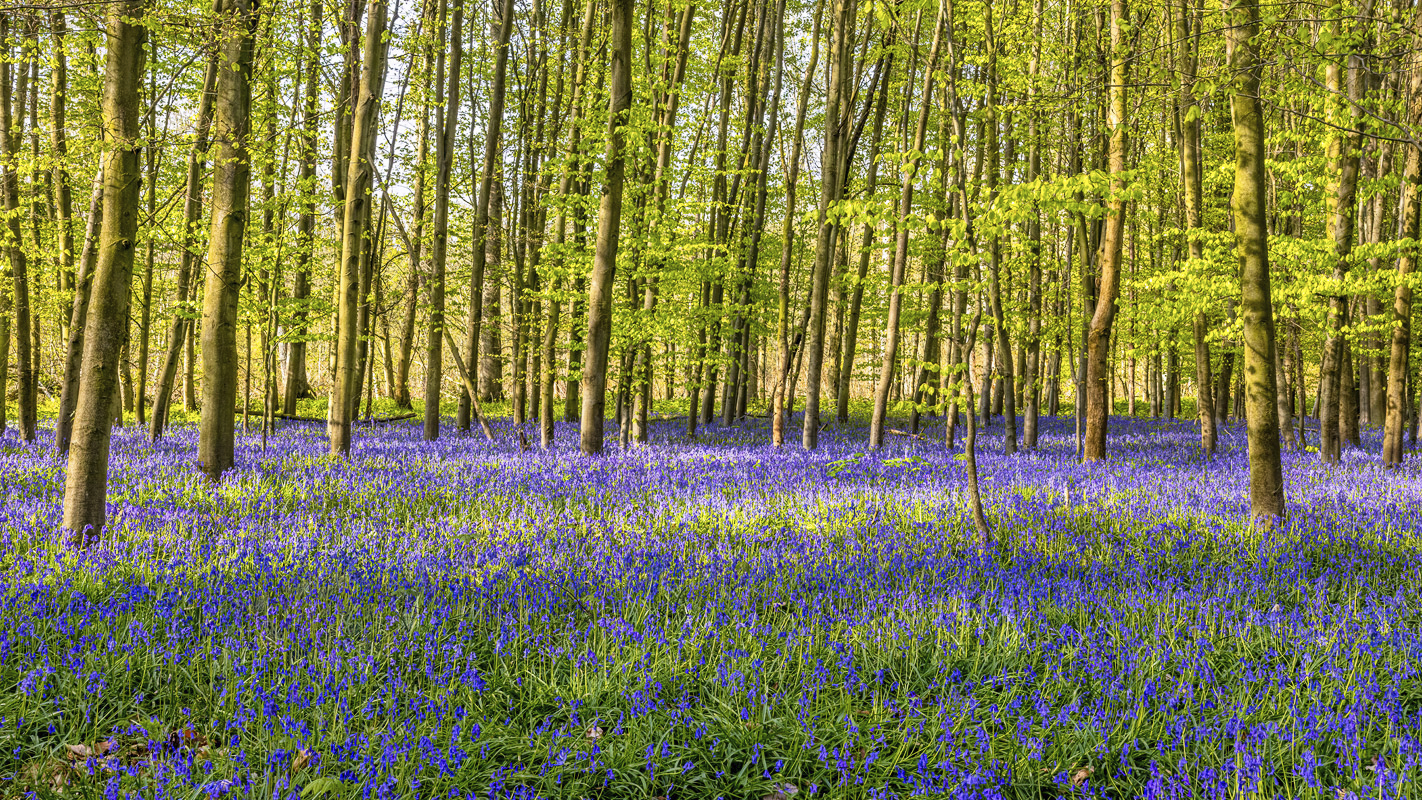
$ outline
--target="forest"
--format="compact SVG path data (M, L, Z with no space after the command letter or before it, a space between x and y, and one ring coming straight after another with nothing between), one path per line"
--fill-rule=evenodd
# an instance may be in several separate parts
M1398 0L485 0L0 0L0 784L0 797L979 798L1416 797L1422 770L1422 467L1412 300L1422 239L1422 5Z

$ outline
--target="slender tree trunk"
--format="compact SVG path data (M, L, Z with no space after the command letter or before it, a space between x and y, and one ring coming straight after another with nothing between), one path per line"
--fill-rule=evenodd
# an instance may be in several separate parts
M1334 128L1329 144L1329 159L1333 176L1329 207L1328 230L1334 249L1333 279L1339 283L1345 278L1351 260L1356 220L1356 194L1359 171L1359 151L1361 116L1354 110L1363 99L1363 66L1361 54L1348 52L1329 62L1326 69L1330 123ZM1348 323L1348 297L1339 295L1329 298L1323 355L1320 367L1320 459L1326 464L1338 463L1341 455L1340 420L1340 397L1344 350L1344 328ZM1335 0L1330 10L1333 41L1345 43L1344 10L1341 0Z
M217 85L213 139L218 149L213 173L212 216L207 259L202 322L203 383L198 455L200 468L215 483L235 464L234 432L238 363L236 340L237 309L250 184L250 137L251 79L255 33L259 11L251 0L220 0L219 12L220 46L224 63Z
M1122 27L1130 23L1126 0L1111 0L1111 48L1112 58L1107 125L1110 130L1109 164L1111 177L1110 195L1100 256L1100 276L1095 310L1092 316L1087 344L1086 393L1087 401L1083 447L1083 460L1093 461L1105 458L1108 417L1108 357L1120 279L1122 232L1125 210L1124 198L1127 143L1126 96L1129 62L1132 57L1129 32Z
M902 295L908 255L909 220L913 207L914 184L925 141L929 115L932 108L932 89L937 78L936 71L946 19L944 3L940 0L933 40L923 78L918 114L908 162L903 169L897 215L898 228L890 278L890 297L886 330L886 345L875 395L869 435L869 446L876 449L882 447L889 392L892 385L898 351Z
M494 70L490 90L486 129L484 133L484 151L473 223L473 252L468 319L465 338L465 348L471 368L476 368L479 362L479 335L482 322L483 281L487 262L486 240L494 182L499 169L501 133L504 111L508 53L514 10L513 0L503 0L498 19L500 25L497 36ZM469 428L469 396L461 394L456 416L456 427L461 431ZM458 73L452 70L450 77L452 83L458 81ZM521 298L515 296L512 307L518 308Z
M371 219L372 170L380 99L383 95L387 49L385 32L387 8L385 0L373 0L368 12L359 89L354 110L345 188L344 225L339 280L337 363L337 384L328 424L330 455L341 458L350 451L352 424L356 415L360 371L358 345L361 334L359 306L363 299L361 274L367 248L368 227Z
M1029 316L1027 337L1024 382L1025 403L1024 413L1023 447L1030 450L1037 449L1041 395L1041 328L1042 322L1041 217L1040 208L1034 205L1033 214L1027 225L1029 258L1028 311ZM1041 111L1037 106L1038 101L1043 8L1043 0L1035 0L1032 54L1028 64L1029 138L1026 180L1030 184L1037 180L1041 170Z
M137 235L140 179L139 164L141 136L138 95L144 71L145 5L141 0L119 0L109 8L102 109L107 136L104 150L103 225L94 272L92 313L85 319L84 358L65 483L62 526L83 544L96 540L104 528L112 410L118 378L118 356L127 322L135 239Z
M1403 459L1403 434L1409 411L1407 388L1409 368L1412 295L1409 278L1416 270L1418 258L1417 241L1422 230L1422 146L1414 141L1404 145L1406 156L1403 179L1399 226L1400 237L1411 244L1403 248L1397 263L1397 284L1394 291L1383 438L1383 464L1391 469L1397 467ZM1406 118L1412 130L1422 129L1422 12L1413 12L1411 46L1405 61L1407 69Z
M0 190L7 219L9 244L6 248L13 295L14 328L16 341L18 394L18 430L23 441L32 442L36 439L37 399L36 375L31 362L39 355L32 352L31 324L32 318L29 295L28 260L24 249L19 210L19 183L15 167L22 138L19 130L26 108L29 68L23 59L16 62L16 69L14 105L18 113L12 114L11 75L11 59L0 57L0 147L4 148L0 155ZM0 47L9 52L9 19L0 14ZM0 390L0 403L6 403L5 395ZM0 371L8 368L4 362L0 362Z
M1265 140L1262 105L1259 99L1260 69L1255 43L1258 32L1258 0L1226 0L1226 37L1228 65L1234 76L1232 104L1236 153L1236 168L1232 206L1241 279L1241 311L1243 317L1251 513L1253 519L1272 525L1283 520L1285 512L1275 385L1275 333L1271 299L1265 205Z
M203 205L203 174L205 170L212 116L212 106L222 54L214 52L207 64L202 93L200 97L194 141L188 157L184 209L183 247L180 253L176 292L178 304L170 329L164 362L158 376L151 418L150 433L155 440L161 437L167 424L174 385L194 321L193 295L195 291L194 267L198 260L199 227ZM294 407L287 413L295 413Z
M1180 81L1176 112L1180 130L1180 162L1184 215L1189 257L1192 263L1199 264L1204 256L1202 221L1202 163L1200 143L1200 111L1194 97L1199 41L1199 11L1192 12L1187 3L1182 2L1177 10L1175 26L1177 53L1176 63ZM1191 327L1194 350L1197 394L1197 414L1200 424L1201 446L1211 456L1216 450L1217 437L1211 378L1210 350L1208 345L1209 322L1203 310L1192 315Z
M602 453L608 354L611 336L612 294L614 285L622 202L625 165L623 125L632 102L631 57L632 0L611 0L611 17L608 48L610 61L608 123L606 157L606 185L599 207L598 232L589 284L587 352L582 374L581 451L589 456Z
M778 282L777 339L780 362L776 383L773 390L771 416L772 444L778 448L783 446L787 415L787 393L791 372L795 359L791 349L789 326L790 302L790 277L795 226L794 222L801 155L804 139L804 126L809 95L818 64L821 27L825 0L817 0L811 36L811 52L805 75L798 95L796 119L789 160L786 165L786 201Z
M840 225L830 217L831 206L840 200L843 186L843 157L847 142L847 120L843 109L850 101L847 88L852 70L851 40L857 0L832 0L832 42L825 114L825 144L821 164L822 179L821 198L817 222L819 231L815 249L815 259L811 279L811 292L806 379L807 394L802 431L802 446L809 451L817 448L820 419L821 382L825 350L826 313L830 269Z
M449 41L449 69L447 85L444 69L445 57L442 52L437 66L436 93L444 92L445 107L436 152L435 200L433 209L429 300L431 308L428 323L423 419L423 436L426 441L433 441L439 438L443 343L448 336L445 326L445 281L448 239L449 184L452 171L454 141L458 126L460 75L463 52L462 34L464 5L462 0L454 0L453 17Z
M62 337L67 339L72 311L75 278L74 273L73 201L68 169L67 104L68 93L67 24L63 11L50 11L52 36L50 118L51 151L54 157L53 182L55 195L56 265L58 279L60 327Z
M157 186L161 164L158 147L150 146L146 152L147 169L146 192L146 224L148 230L145 262L142 283L142 302L139 321L140 337L138 356L138 375L135 393L135 418L138 425L143 426L146 422L145 409L151 335L151 313L153 280L156 252L155 230L157 223ZM147 129L150 142L157 142L156 114L157 110L156 73L149 69L149 79Z

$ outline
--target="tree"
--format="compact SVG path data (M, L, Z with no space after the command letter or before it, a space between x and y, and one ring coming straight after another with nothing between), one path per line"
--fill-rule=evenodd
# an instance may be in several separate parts
M215 483L235 464L235 407L238 373L236 333L238 292L241 283L243 249L247 223L250 182L250 136L251 82L254 41L260 13L254 0L219 0L217 21L222 61L216 86L214 136L217 152L213 173L212 212L204 293L201 337L203 365L202 398L198 458L201 469Z
M1265 197L1265 137L1262 105L1259 98L1260 66L1255 43L1259 25L1258 0L1226 0L1228 63L1234 75L1232 101L1236 166L1231 206L1235 225L1236 252L1240 270L1248 434L1251 517L1270 526L1283 520L1285 511L1276 398L1275 355L1275 332L1270 285Z
M449 220L449 183L452 170L454 141L458 125L460 84L459 77L463 54L462 44L463 0L454 0L450 37L448 81L446 85L444 50L440 50L436 68L435 93L444 93L444 106L436 153L435 201L432 213L432 232L429 295L430 310L428 326L423 418L423 436L426 441L433 441L439 438L443 343L447 332L444 325L445 285Z
M1360 161L1361 119L1356 110L1362 101L1363 85L1363 61L1347 38L1352 32L1343 29L1345 14L1342 0L1334 0L1330 9L1331 40L1340 44L1343 53L1329 61L1326 68L1329 120L1334 129L1329 141L1332 184L1330 188L1328 228L1333 247L1333 282L1341 285L1348 271L1351 261L1356 221L1356 199ZM1319 453L1323 463L1337 463L1341 455L1340 408L1345 350L1344 326L1348 324L1349 297L1343 294L1340 285L1336 285L1329 299L1325 339L1320 367L1320 440Z
M1404 145L1406 154L1399 225L1401 236L1407 243L1398 258L1396 270L1398 279L1394 295L1387 379L1382 458L1388 468L1399 466L1403 457L1403 432L1408 413L1407 385L1409 381L1408 366L1411 340L1412 292L1410 278L1416 271L1418 258L1417 241L1422 233L1422 145L1415 138ZM1412 48L1405 61L1407 122L1413 131L1422 129L1422 9L1414 12L1411 34Z
M358 325L361 281L362 255L367 246L376 126L385 76L387 43L385 32L387 7L384 0L373 0L367 18L359 92L354 114L347 178L339 283L337 362L337 384L328 424L331 455L337 457L347 454L351 443L351 426L356 412L360 370L357 359L357 345L361 332Z
M924 72L918 116L910 152L906 155L906 163L901 169L901 185L898 206L898 224L890 283L891 288L884 354L874 400L874 406L869 436L869 443L872 448L882 447L889 390L893 380L897 359L903 284L908 257L909 219L912 212L914 188L919 163L922 157L932 102L932 90L937 78L936 69L946 19L945 6L940 0L932 45Z
M1198 53L1200 13L1197 9L1193 18L1188 4L1182 1L1177 10L1175 26L1179 80L1179 95L1176 106L1180 129L1179 140L1183 209L1189 257L1192 263L1199 263L1204 257L1202 221L1202 170L1200 140L1200 110L1194 98ZM1215 452L1217 440L1214 403L1212 394L1210 352L1208 341L1209 322L1204 310L1192 314L1192 336L1196 370L1197 406L1202 448L1209 455Z
M65 480L62 527L83 545L97 540L104 529L109 455L114 400L118 384L118 358L128 320L132 270L138 225L141 137L138 96L144 73L146 30L143 19L146 7L142 0L115 0L108 10L102 112L107 135L104 149L103 223L92 285L92 308L85 321L84 353Z
M1111 0L1111 63L1107 125L1110 131L1109 170L1111 178L1109 202L1100 253L1100 267L1095 308L1091 318L1087 345L1085 430L1083 448L1084 461L1095 461L1105 457L1109 394L1107 364L1121 276L1121 256L1125 209L1127 134L1127 85L1132 52L1128 37L1129 16L1126 0Z
M580 447L583 454L600 454L603 449L606 376L612 319L611 295L613 290L621 216L625 159L623 138L626 113L632 104L631 55L632 0L611 0L609 43L610 72L605 186L599 208L597 236L593 264L589 280L587 349L583 367Z
M14 327L16 343L18 390L18 430L23 441L32 442L36 439L37 411L37 377L31 363L39 356L32 351L31 328L33 323L29 292L28 259L24 248L19 211L19 183L16 169L21 141L21 121L25 113L28 66L23 60L18 62L12 95L12 64L8 57L0 58L0 149L0 197L7 219L7 251L13 298ZM9 50L9 21L0 17L0 45ZM4 402L4 386L0 382L0 402ZM0 361L0 369L5 369L4 361Z
M489 223L491 201L497 168L501 130L504 112L508 46L513 24L513 0L503 0L499 12L499 25L493 79L490 90L484 154L475 209L473 253L468 321L465 343L470 368L474 369L478 363L479 335L481 322L484 273L487 261L487 249L485 245ZM461 430L468 430L470 403L475 399L466 393L461 395L455 425ZM457 83L457 71L452 67L450 80Z

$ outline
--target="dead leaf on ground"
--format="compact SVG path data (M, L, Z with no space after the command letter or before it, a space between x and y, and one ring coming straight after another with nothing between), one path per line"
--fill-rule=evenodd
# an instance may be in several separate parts
M1094 774L1094 767L1088 765L1077 771L1073 777L1072 782L1074 787L1081 788L1086 781Z
M595 725L588 727L586 735L589 740L595 741L603 737L604 733L603 729Z
M80 744L65 744L66 757L71 761L86 760L94 756L93 750L86 745Z
M786 783L775 787L775 792L763 796L760 800L788 800L798 794L799 790L795 784Z
M305 749L299 749L293 760L291 766L292 773L299 771L309 764L312 756L310 751Z

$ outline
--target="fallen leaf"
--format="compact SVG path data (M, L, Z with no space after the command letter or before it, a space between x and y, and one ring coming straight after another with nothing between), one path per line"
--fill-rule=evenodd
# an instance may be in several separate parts
M1074 787L1079 788L1094 774L1094 767L1088 765L1077 771L1073 777L1072 782Z
M299 749L293 760L291 766L291 771L295 772L299 771L309 764L311 760L311 751L304 749Z
M775 791L762 797L761 800L788 800L799 792L798 787L793 784L787 783L775 787Z
M67 757L71 760L86 760L94 756L93 750L86 745L80 744L64 744Z
M588 727L586 735L589 740L595 741L601 738L604 734L603 729L595 725Z
M94 751L97 756L102 756L107 755L117 750L118 746L117 742L112 739L108 739L100 742L95 745Z

